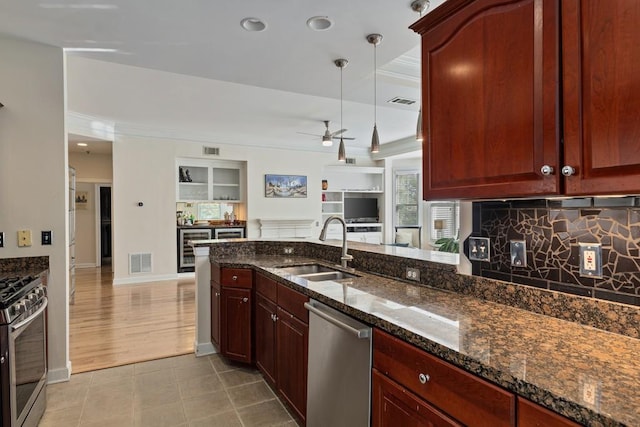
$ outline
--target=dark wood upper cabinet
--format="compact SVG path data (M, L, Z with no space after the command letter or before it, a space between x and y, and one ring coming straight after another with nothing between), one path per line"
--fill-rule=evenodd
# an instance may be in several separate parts
M562 13L563 103L565 158L564 164L571 166L576 170L576 175L566 178L566 194L573 195L637 193L640 189L640 42L640 2L624 0L562 0Z
M640 38L640 3L620 0L449 0L412 26L422 37L423 143L424 199L525 197L554 195L625 194L640 192L640 83L640 44L635 42ZM542 172L547 165L549 174Z

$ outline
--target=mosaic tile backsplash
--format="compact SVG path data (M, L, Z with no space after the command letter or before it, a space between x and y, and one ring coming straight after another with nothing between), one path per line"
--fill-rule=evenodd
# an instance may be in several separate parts
M473 261L473 274L561 292L640 306L640 199L635 197L609 199L605 198L589 198L558 200L536 200L497 202L477 202L473 204L474 224L473 236L488 237L491 245L490 262ZM580 276L579 243L600 243L602 255L602 278ZM510 240L524 240L526 244L526 267L511 266Z

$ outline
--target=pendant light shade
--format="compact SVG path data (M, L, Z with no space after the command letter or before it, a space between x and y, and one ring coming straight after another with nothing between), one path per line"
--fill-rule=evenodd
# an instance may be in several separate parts
M419 111L417 120L416 135L416 140L421 142L424 138L423 137L423 131L422 122L423 124L422 115L422 111L421 107L422 105L421 101L422 97L422 85L420 81L420 92ZM419 13L421 18L424 12L429 8L430 4L430 0L414 0L411 4L412 10Z
M380 145L378 133L377 128L377 67L376 48L378 44L382 41L383 36L380 34L371 34L367 36L367 41L374 46L374 125L371 144L371 153L378 153L380 149Z
M340 68L340 121L340 126L343 130L343 118L343 68L348 64L348 60L344 59L338 59L334 61L335 65ZM341 135L338 153L338 160L342 162L346 160L346 155L344 141Z
M343 138L341 137L340 139L338 155L338 160L341 161L346 161L345 145L344 144Z

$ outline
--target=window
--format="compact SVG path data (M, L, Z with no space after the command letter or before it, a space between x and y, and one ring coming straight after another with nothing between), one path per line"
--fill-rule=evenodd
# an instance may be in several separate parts
M428 211L428 217L427 217L430 239L433 243L440 238L449 237L457 238L459 230L459 201L433 201L426 203Z
M420 211L419 207L420 197L419 187L420 183L419 178L419 173L415 171L395 171L394 193L395 209L394 226L415 226L420 225Z

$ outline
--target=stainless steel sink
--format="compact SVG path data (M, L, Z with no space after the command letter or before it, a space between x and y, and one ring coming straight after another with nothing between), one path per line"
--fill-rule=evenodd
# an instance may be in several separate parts
M339 280L352 278L359 277L353 274L347 273L340 271L330 271L326 272L314 273L298 275L298 276L310 281L318 281Z
M301 265L286 267L281 267L280 269L294 275L298 276L306 274L311 274L329 272L334 272L338 271L333 268L318 264L310 264L308 265Z
M310 281L318 281L339 280L358 277L357 275L341 271L319 264L311 264L307 265L303 265L287 267L282 267L281 270L298 277L300 277Z

